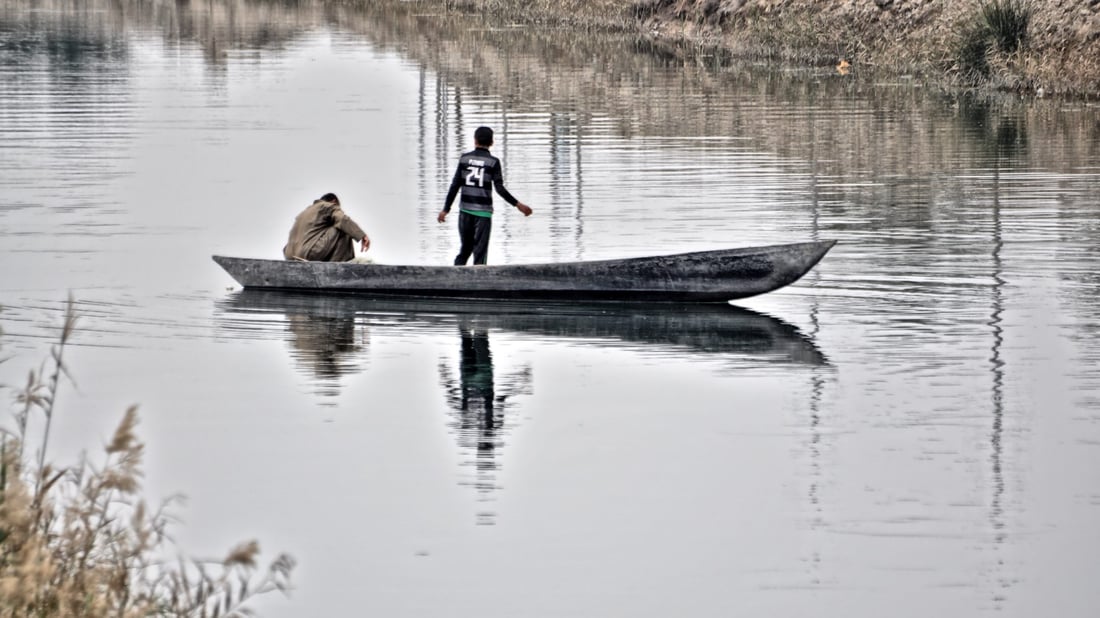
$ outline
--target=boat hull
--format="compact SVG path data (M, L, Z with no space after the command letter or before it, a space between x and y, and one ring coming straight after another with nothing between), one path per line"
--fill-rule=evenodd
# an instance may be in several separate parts
M836 241L826 241L708 251L638 258L558 263L472 266L436 266L309 262L212 256L243 288L326 291L384 296L495 299L677 302L722 302L769 292L797 281L824 256Z

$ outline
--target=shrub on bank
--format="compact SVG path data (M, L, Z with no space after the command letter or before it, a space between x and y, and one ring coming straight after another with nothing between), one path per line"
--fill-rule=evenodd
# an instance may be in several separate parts
M70 298L58 343L52 347L49 360L30 374L25 385L14 390L15 411L11 428L0 427L0 616L32 616L131 617L144 616L243 616L251 613L245 603L257 595L277 590L288 592L294 560L281 554L264 569L257 569L258 544L251 540L232 549L223 560L210 561L185 558L173 551L168 529L173 520L168 509L172 500L152 510L140 496L144 447L135 433L138 422L136 406L129 408L96 462L84 455L75 465L61 467L47 460L50 429L57 412L55 405L60 381L69 374L63 357L78 320Z
M980 83L990 77L991 69L988 58L991 47L988 31L983 24L974 23L961 26L959 34L956 52L958 74L963 81L969 83Z
M994 72L989 58L992 53L997 52L1002 55L1001 61L1003 65L1022 49L1026 42L1033 10L1028 0L991 0L980 2L974 14L969 15L961 22L956 51L958 75L966 84L983 84L990 80ZM1001 74L1008 75L1013 71L1005 70Z
M1006 53L1014 53L1025 42L1032 13L1031 5L1023 0L992 0L988 2L983 2L980 8L981 19L988 35L996 45L999 50Z

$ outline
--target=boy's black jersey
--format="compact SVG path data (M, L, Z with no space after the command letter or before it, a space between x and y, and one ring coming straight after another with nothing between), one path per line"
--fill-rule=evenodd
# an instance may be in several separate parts
M460 159L445 201L444 211L448 213L456 196L461 189L461 196L459 206L460 210L488 216L493 212L492 199L492 192L494 188L501 197L512 206L519 202L504 186L502 163L486 149L480 147L463 154Z

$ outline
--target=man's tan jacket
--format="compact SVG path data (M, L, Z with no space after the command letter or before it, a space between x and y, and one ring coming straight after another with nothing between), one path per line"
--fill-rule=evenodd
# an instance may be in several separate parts
M339 204L322 200L317 200L296 217L283 253L286 259L301 259L311 261L348 261L355 257L354 242L362 240L366 234L354 221L343 212Z

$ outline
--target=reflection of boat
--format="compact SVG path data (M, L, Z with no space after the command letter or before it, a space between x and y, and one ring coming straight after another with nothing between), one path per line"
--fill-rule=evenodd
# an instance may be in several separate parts
M244 288L262 288L351 292L369 295L464 298L554 299L580 301L594 300L722 302L769 292L794 282L812 268L836 242L825 241L622 259L538 264L486 265L473 267L397 265L291 261L212 256Z
M826 358L798 328L774 317L726 304L598 303L593 304L505 301L461 301L434 299L403 300L355 295L317 294L276 290L246 289L230 295L219 303L223 326L237 330L262 328L266 315L309 316L327 319L339 318L364 324L430 324L449 328L459 326L537 334L549 338L580 338L663 347L674 350L745 355L764 362L780 362L815 365L827 364Z

